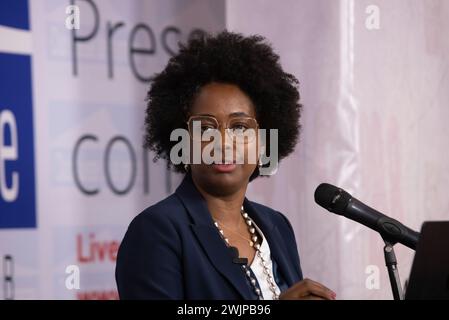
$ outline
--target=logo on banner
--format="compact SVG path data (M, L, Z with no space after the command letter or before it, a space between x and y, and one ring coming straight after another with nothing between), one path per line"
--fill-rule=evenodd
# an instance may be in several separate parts
M31 36L28 13L28 1L17 0L0 2L0 35L2 39L0 46L0 177L0 228L36 228L36 221L35 176L34 153L32 90L31 65Z

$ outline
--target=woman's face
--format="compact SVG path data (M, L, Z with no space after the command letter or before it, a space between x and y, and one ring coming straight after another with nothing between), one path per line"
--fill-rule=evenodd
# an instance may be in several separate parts
M208 130L208 124L210 119L214 124L214 117L219 127L222 139L219 150L221 154L222 163L207 164L203 163L190 165L193 180L204 190L211 194L220 196L233 194L246 187L252 174L256 168L258 159L257 140L257 129L256 127L255 138L240 140L240 143L235 141L231 142L226 134L224 129L229 125L237 132L246 126L254 127L257 124L256 119L255 109L252 102L248 96L235 85L213 82L202 87L195 100L190 111L190 119L206 119L201 121L201 131L204 132ZM200 143L202 152L208 144L213 145L210 141L204 142L191 141L194 143ZM230 149L232 148L233 157L229 160ZM215 155L213 148L212 151L206 153ZM248 156L251 151L255 157ZM238 157L244 155L244 160Z

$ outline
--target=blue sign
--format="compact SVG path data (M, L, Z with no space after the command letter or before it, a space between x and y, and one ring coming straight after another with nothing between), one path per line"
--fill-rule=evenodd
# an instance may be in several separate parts
M34 141L33 118L31 63L31 56L29 55L0 52L0 228L36 228L35 168L34 163ZM28 6L28 1L0 1L0 27L5 26L29 31Z

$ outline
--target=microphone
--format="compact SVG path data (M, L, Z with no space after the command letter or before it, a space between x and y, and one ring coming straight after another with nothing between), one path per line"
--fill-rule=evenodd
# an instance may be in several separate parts
M326 183L321 183L315 191L314 197L316 203L329 211L345 217L360 223L380 233L383 239L391 244L400 243L416 251L416 248L420 234L408 228L398 221L387 216L366 205L355 198L347 192L340 188Z
M246 258L240 258L239 256L239 252L237 247L231 246L227 249L229 249L230 253L233 258L233 263L236 264L247 265L248 263L248 259Z

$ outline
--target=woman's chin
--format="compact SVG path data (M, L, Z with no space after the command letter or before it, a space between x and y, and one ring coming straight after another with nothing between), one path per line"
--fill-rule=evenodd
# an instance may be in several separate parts
M208 165L201 168L201 173L197 175L204 190L210 193L223 196L223 195L232 194L246 185L247 181L243 171L242 165L231 164L233 165Z

